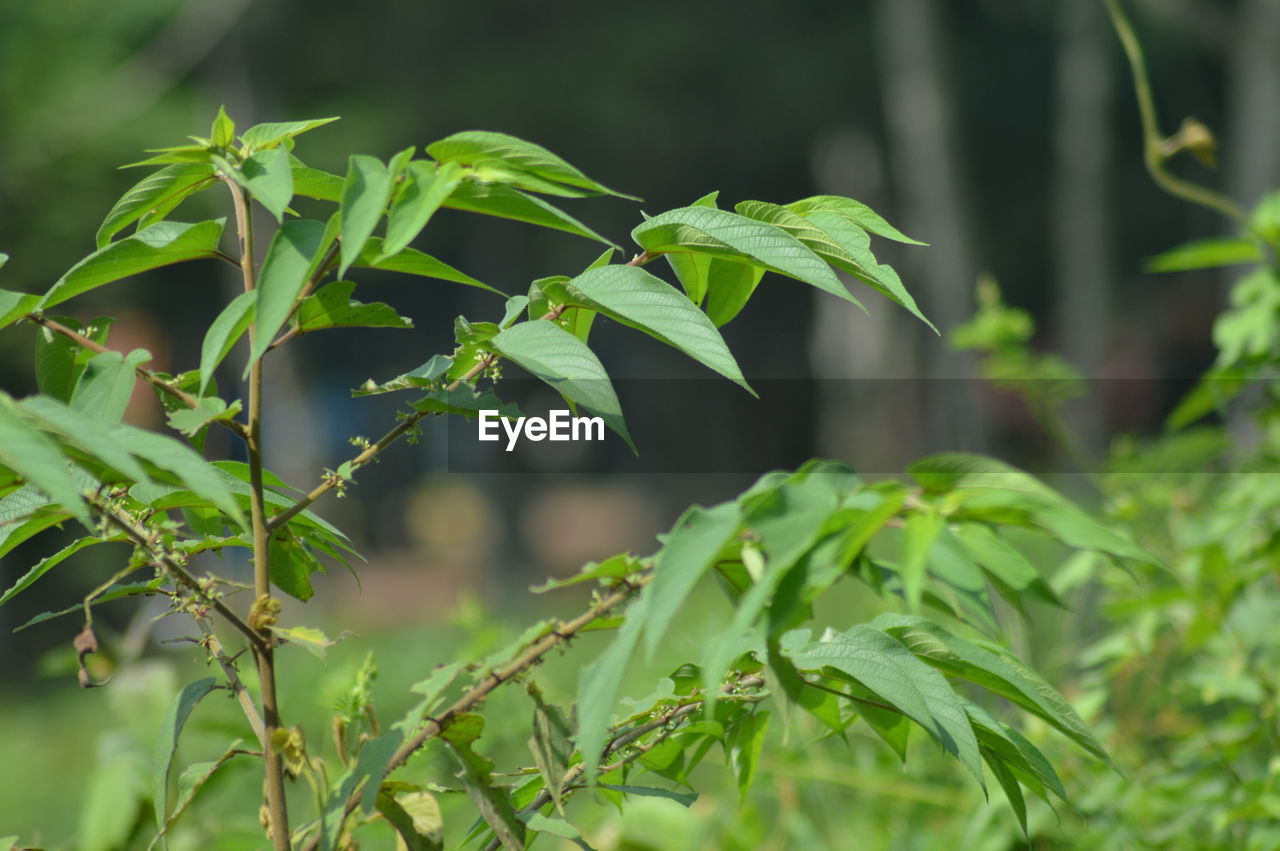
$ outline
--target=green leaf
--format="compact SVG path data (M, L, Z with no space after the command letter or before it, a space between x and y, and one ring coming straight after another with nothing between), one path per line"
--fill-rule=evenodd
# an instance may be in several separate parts
M220 106L219 111L211 126L209 142L211 146L217 148L225 148L231 145L235 139L235 124L226 113L225 106Z
M579 680L577 699L578 730L575 739L578 746L588 782L595 782L613 711L619 696L619 692L649 613L653 611L649 596L643 595L627 609L625 622L603 654L583 668Z
M341 242L341 257L339 275L344 275L348 267L354 263L386 210L392 192L392 176L387 166L375 157L364 155L354 155L349 158L348 171L344 182L340 208L341 214L340 238Z
M529 683L527 690L535 705L532 728L533 734L529 741L529 747L534 759L534 763L543 779L547 790L556 809L563 814L562 781L574 752L571 740L572 732L562 712L555 706L545 702L536 687Z
M624 439L634 453L635 448L627 431L619 403L607 374L597 357L584 343L568 332L549 322L531 320L500 332L489 342L495 350L546 383L570 401L598 414L609 427Z
M297 541L288 529L279 529L272 534L269 544L269 561L271 580L279 589L304 603L312 597L313 591L309 576L316 571L324 572L322 566L316 558L308 549ZM309 643L307 649L312 649L313 644Z
M313 655L321 660L325 659L327 649L340 641L341 636L337 639L330 639L320 630L313 627L297 626L288 628L271 627L272 633L290 642L299 644Z
M102 285L152 269L181 262L215 256L226 219L216 219L195 224L167 221L157 222L129 237L106 245L80 261L61 277L43 298L40 307L46 309Z
M885 613L872 620L872 625L892 635L923 661L951 676L966 679L1009 700L1049 723L1096 757L1111 765L1109 757L1067 701L1040 677L1001 648L967 641L922 618Z
M482 182L473 178L463 180L443 203L445 207L519 221L535 225L559 230L598 241L607 245L614 246L612 242L589 228L575 218L539 198L531 196L503 184Z
M372 236L367 242L364 249L353 265L357 267L385 270L455 282L484 289L505 296L502 292L454 268L431 256L411 248L406 248L393 254L386 253L383 240Z
M312 220L295 220L284 223L273 237L262 263L257 284L253 320L254 342L250 358L245 368L246 378L251 366L263 355L292 313L296 302L309 277L321 261L324 245L325 224Z
M239 294L221 311L207 330L201 348L199 393L203 394L206 390L215 370L252 323L254 315L254 309L258 296L256 290Z
M413 329L413 322L407 317L402 317L389 305L379 302L364 304L349 298L356 285L351 281L336 281L327 285L301 302L294 318L300 334L325 328L340 327L381 327L405 329Z
M806 212L800 213L791 205L785 207L761 202L749 201L737 205L738 211L752 218L770 222L791 232L827 262L848 272L908 310L937 333L937 329L924 316L892 267L878 262L870 250L870 240L864 228L832 207L802 207Z
M95 356L93 352L80 346L68 338L42 326L37 333L35 360L36 381L40 392L64 401L69 401L90 359ZM101 317L94 320L85 327L71 317L54 317L62 324L100 344L104 344L114 319Z
M108 433L126 451L171 473L194 493L206 499L239 524L244 525L244 517L219 471L193 450L174 439L124 424L116 424Z
M342 193L343 183L342 177L307 166L291 154L289 160L294 194L301 196L334 203L339 202Z
M1024 837L1028 837L1026 805L1017 779L998 755L988 749L983 749L982 755L994 774L1018 820Z
M1002 539L994 530L980 524L960 524L951 532L973 559L992 575L1014 591L1047 604L1065 608L1064 604L1041 577L1033 565L1019 552Z
M167 422L172 428L181 432L189 437L195 437L199 431L215 421L231 419L242 409L238 400L229 407L223 399L216 397L205 397L198 400L197 406L193 408L183 407L169 412Z
M1236 238L1217 238L1192 241L1147 259L1144 264L1144 271L1157 273L1186 271L1262 262L1263 256L1257 243L1251 239L1240 237Z
M119 599L143 595L151 595L156 593L165 580L162 576L148 581L114 585L95 598L90 605L94 606ZM38 614L20 626L16 627L13 632L17 632L46 621L73 613L83 613L85 605L81 602L61 610Z
M796 237L779 227L749 219L736 213L703 207L685 207L669 211L646 221L633 230L632 238L650 254L677 251L689 251L762 266L771 271L797 279L858 305L826 263Z
M1065 802L1067 798L1060 779L1049 762L1039 750L1015 729L997 720L984 708L966 700L965 707L983 750L994 752L1020 782L1050 804L1049 791Z
M288 152L281 146L272 149L258 152L245 159L238 168L230 167L230 176L250 193L279 223L293 196L293 179Z
M57 432L66 443L82 450L135 482L145 482L150 480L142 466L112 438L109 425L50 397L34 396L23 400L20 405L24 412L36 419L45 430Z
M592 194L605 194L636 200L640 199L614 191L589 178L576 168L543 147L506 134L487 131L463 131L426 146L426 152L438 162L468 165L480 172L487 168L494 170L514 186L540 192L576 197ZM575 191L563 187L570 187L585 191Z
M712 258L706 255L679 252L666 254L665 258L672 269L689 299L696 305L701 306L707 293L709 268ZM692 203L690 207L703 207L718 209L717 201L719 194L718 190L707 194Z
M650 614L644 625L646 653L651 656L699 580L714 564L721 551L737 534L742 525L738 506L730 501L708 510L694 505L677 522L655 560L653 581L644 595L653 602L648 610Z
M874 692L925 729L984 785L977 740L959 698L941 674L923 663L898 641L873 626L858 625L842 633L830 631L820 641L790 652L791 660L800 668L832 668L851 677Z
M468 385L463 385L453 389L443 388L433 391L409 404L416 410L431 413L461 415L471 420L485 410L497 410L500 417L520 417L518 407L513 404L505 403L490 391L479 392Z
M383 779L387 773L389 762L403 741L403 731L396 730L364 743L354 765L331 790L320 821L319 851L335 851L345 817L345 805L352 794L361 789L359 810L367 813L373 811L376 806Z
M157 827L164 828L168 811L168 779L177 745L185 723L200 700L212 691L216 683L215 677L208 677L189 684L178 693L170 704L155 744L152 764L153 798Z
M382 251L389 255L394 255L406 247L425 227L431 218L462 180L462 170L456 163L447 163L437 168L433 163L419 161L409 163L403 190L396 196L389 213L385 240Z
M337 116L324 118L289 122L264 123L253 126L242 134L241 140L245 147L252 150L263 150L277 146L286 140L316 128L337 120Z
M853 224L864 230L898 242L915 245L927 245L904 235L864 204L855 200L839 196L823 195L800 200L786 206L791 210L805 216L816 211L832 212L846 218Z
M473 750L472 745L483 731L484 719L477 715L461 715L441 731L441 736L451 748L461 766L459 777L473 803L502 846L510 851L524 851L525 826L517 819L508 794L494 786L492 776L493 762Z
M141 349L135 349L126 356L116 351L109 351L94 355L87 363L85 370L72 395L70 402L71 408L88 416L116 423L122 419L131 399L136 381L136 368L152 359L150 353Z
M190 806L199 792L226 763L239 754L243 740L238 739L233 741L218 760L210 762L193 763L183 770L177 781L177 799L162 828L149 847L153 847L181 817Z
M200 189L212 184L214 177L212 165L207 162L194 163L179 163L167 166L148 176L129 189L110 210L96 234L96 247L100 249L107 245L114 236L134 221L151 219L156 220L162 219L184 199Z
M631 795L660 798L674 801L686 807L691 807L699 795L681 793L670 790L653 787L628 785L606 784L600 784L602 788L609 789Z
M407 851L443 851L443 820L439 804L429 792L421 791L410 792L396 799L388 790L379 791L376 803L377 809L392 826Z
M5 327L24 318L38 306L42 297L37 294L29 294L0 290L0 329Z
M758 711L747 715L737 726L730 738L729 750L736 775L740 801L745 802L747 794L754 779L763 750L770 715L769 711Z
M943 525L943 517L935 511L914 512L908 516L903 533L902 556L900 572L905 596L910 610L918 612L930 555Z
M550 284L545 289L552 297L565 303L597 311L676 348L753 393L724 340L709 319L687 298L667 284L639 267L610 265L589 270L563 284Z
M736 317L744 307L762 279L765 268L757 265L733 262L719 258L705 258L709 261L706 279L707 284L706 315L717 327L721 327ZM698 258L705 255L693 255Z
M0 605L3 605L28 588L49 571L74 554L87 547L113 540L119 540L119 537L102 539L94 537L85 537L76 540L55 553L41 560L34 565L9 588L0 595Z
M68 463L55 443L20 417L14 404L8 396L0 394L0 463L14 471L87 526L90 522L90 515L79 488L68 469Z

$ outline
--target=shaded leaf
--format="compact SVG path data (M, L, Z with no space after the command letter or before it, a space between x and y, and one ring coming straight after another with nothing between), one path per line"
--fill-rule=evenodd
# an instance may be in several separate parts
M40 308L46 309L102 285L165 265L215 256L226 219L216 219L195 224L167 221L157 222L131 236L106 245L77 263L57 281L41 301Z
M104 248L114 236L134 221L142 220L144 227L148 218L156 220L163 218L184 199L198 190L211 184L214 178L213 167L209 162L171 164L144 178L128 190L112 207L96 234L96 248Z
M182 730L195 706L214 688L216 681L212 676L189 684L175 696L169 707L155 743L152 762L153 798L157 828L164 828L168 813L168 779L174 756Z
M395 198L389 213L385 240L381 251L387 255L393 255L405 248L425 227L431 218L462 180L462 170L456 163L447 163L437 168L433 163L419 161L408 164L404 187Z
M598 241L608 245L615 245L578 220L541 199L499 183L487 183L471 178L463 180L442 205L449 208L510 219L566 232Z
M354 263L386 210L392 192L392 176L387 166L375 157L364 155L354 155L349 158L347 175L344 181L340 207L341 217L340 235L341 243L341 257L338 275L344 275L348 267Z
M284 223L273 237L261 266L257 283L253 319L254 340L250 358L244 373L246 378L251 366L263 355L292 313L296 302L309 277L320 262L324 247L325 224L312 220L295 220Z

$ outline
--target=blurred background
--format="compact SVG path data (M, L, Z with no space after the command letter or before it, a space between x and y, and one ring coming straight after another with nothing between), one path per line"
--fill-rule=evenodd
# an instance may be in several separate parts
M93 232L116 198L144 174L116 167L205 130L222 103L242 129L256 122L340 115L343 120L300 138L296 153L311 165L341 174L352 151L383 156L465 129L502 130L545 145L603 183L645 198L568 201L567 210L623 246L640 219L720 189L722 207L750 198L782 203L825 192L859 198L929 249L874 242L944 335L972 316L979 275L997 278L1008 301L1031 312L1040 328L1037 346L1060 353L1095 383L1073 413L1082 444L1097 453L1117 434L1152 431L1214 354L1209 330L1227 283L1215 272L1147 275L1142 261L1189 238L1222 232L1218 219L1161 195L1142 169L1139 123L1126 67L1099 3L1070 0L811 0L801 3L503 3L500 7L398 1L361 5L333 0L135 0L111 4L53 0L0 7L0 249L12 255L1 275L5 289L41 291L93 246ZM708 373L640 335L601 322L592 334L641 446L638 460L616 442L578 456L490 468L430 430L420 445L398 447L360 477L352 498L319 505L368 559L358 582L339 567L316 585L324 617L395 649L432 624L453 624L454 640L473 639L480 623L528 621L551 600L530 602L526 586L627 548L645 554L687 503L727 499L765 470L821 454L882 475L931 450L984 451L1045 472L1074 472L1018 403L975 381L975 362L883 298L857 286L870 316L788 279L767 276L754 300L723 334L763 396L716 404L723 455L713 466L678 460ZM1146 50L1165 132L1193 114L1218 134L1220 171L1181 161L1175 165L1251 207L1280 177L1280 5L1272 0L1137 0L1130 5ZM415 330L308 336L272 354L268 371L267 466L303 489L352 452L348 437L379 435L391 425L396 398L350 399L365 379L386 380L451 347L453 318L496 319L502 301L475 288L368 274L358 298L388 302L415 321ZM196 366L203 329L238 286L218 264L182 264L98 291L67 306L79 319L113 315L112 347L149 349L154 369L175 372ZM27 722L84 697L68 675L70 626L58 620L11 635L12 628L97 584L106 567L88 554L0 611L0 700ZM565 234L444 210L415 246L512 295L543 275L576 273L599 254L599 246ZM34 391L30 327L0 334L0 387L16 395ZM148 614L117 603L102 615L120 630L122 653L137 652L168 635ZM57 823L56 806L31 789L0 803L0 824L25 812L16 829ZM43 537L0 560L4 588L55 545ZM160 405L141 389L129 417L140 425L162 426ZM208 215L227 214L214 192L204 195ZM228 396L238 367L218 374ZM236 451L210 439L211 457Z

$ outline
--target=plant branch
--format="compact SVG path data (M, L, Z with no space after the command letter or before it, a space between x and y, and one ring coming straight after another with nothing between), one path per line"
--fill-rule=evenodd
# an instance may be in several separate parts
M205 642L206 646L220 665L230 684L241 706L243 712L265 754L270 747L265 731L264 723L256 705L239 676L234 664L234 660L227 655L216 634L206 620L197 617L198 624L206 636Z
M39 313L33 313L26 316L30 321L66 338L87 350L100 354L110 353L115 351L64 325ZM135 375L190 408L197 408L200 400L183 390L171 381L163 378L151 370L139 366L135 368ZM244 425L234 420L225 419L216 421L243 438L247 436L247 431Z
M209 594L199 580L168 556L152 537L120 511L90 502L108 522L120 530L147 553L153 563L168 574L178 583L184 586L212 608L235 628L244 635L251 645L257 648L265 645L264 639L241 618L218 598Z
M282 755L272 747L275 732L280 726L279 707L277 697L273 645L265 624L257 623L251 612L251 626L261 627L263 640L253 648L259 674L262 707L265 767L265 795L269 821L268 828L275 851L290 851L291 843L285 794ZM265 606L271 600L270 557L270 531L267 525L265 505L261 443L263 360L257 357L250 366L247 433L246 444L249 468L255 598L254 612ZM224 179L232 194L240 246L240 263L245 292L253 292L256 287L256 265L250 203L245 190L231 179ZM249 341L251 352L255 347L255 327L249 327Z
M650 721L617 733L603 750L602 757L606 757L653 730L687 717L703 706L705 699L697 699L677 705ZM678 728L661 733L650 741L636 747L627 755L608 764L598 767L599 774L603 776L632 762L679 732ZM579 762L568 769L563 776L560 785L561 790L572 792L567 788L579 779L585 771L585 763ZM533 801L520 811L520 815L532 814L553 800L551 793L544 789ZM726 683L720 688L761 686L765 683L763 677L753 674Z
M506 665L485 675L481 682L470 689L438 716L427 718L422 728L393 754L386 767L387 773L403 765L418 749L437 736L459 717L475 708L494 690L540 662L551 651L568 643L592 622L603 617L651 581L652 573L629 576L621 588L606 596L573 620L561 624L546 635L535 641ZM357 789L348 799L344 808L344 819L358 807L363 789ZM317 835L302 846L302 851L315 851L320 841Z
M1175 176L1166 169L1165 163L1178 149L1171 150L1159 128L1151 86L1141 46L1122 8L1120 0L1105 0L1112 25L1121 42L1130 67L1139 109L1144 141L1144 162L1154 182L1170 195L1213 210L1237 222L1265 246L1270 246L1265 237L1254 228L1246 211L1229 198L1211 189Z

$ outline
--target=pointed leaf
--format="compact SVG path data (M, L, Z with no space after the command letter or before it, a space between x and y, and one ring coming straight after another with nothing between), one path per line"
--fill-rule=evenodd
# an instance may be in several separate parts
M967 641L920 617L885 613L872 620L872 625L894 636L919 658L951 676L966 679L1009 700L1046 721L1093 755L1110 764L1109 757L1068 702L1040 677L1003 650L992 645Z
M121 538L101 539L94 537L85 537L76 540L55 553L41 560L34 565L10 587L0 595L0 605L3 605L28 588L49 571L74 554L87 547L113 540L117 540Z
M567 195L606 194L637 200L633 197L614 191L589 178L576 168L543 147L503 133L484 131L463 131L427 146L427 153L441 163L455 162L480 169L499 162L510 175L512 185L533 190ZM555 187L555 183L588 191L573 193Z
M253 322L254 338L253 350L245 370L246 377L250 367L264 354L276 335L289 319L297 299L311 274L319 263L324 249L325 224L312 220L295 220L284 223L274 235L263 261L257 283Z
M157 827L164 828L168 811L168 779L174 755L183 727L197 704L214 688L216 681L212 676L189 684L176 695L169 707L155 744L153 760L153 799Z
M142 364L152 359L150 353L141 349L135 349L126 356L114 351L100 353L90 359L70 401L70 407L87 416L116 423L122 419L131 399L136 381L136 369Z
M720 552L737 534L742 524L738 506L730 501L708 510L694 505L677 522L655 560L654 578L645 595L653 602L648 610L651 614L644 625L646 653L651 656L699 580L713 565Z
M364 155L354 155L349 158L348 172L344 182L341 203L341 260L338 275L344 275L347 268L355 262L385 211L392 192L392 176L387 166L375 157Z
M180 163L167 166L141 180L127 191L110 210L96 234L96 246L101 249L108 244L114 236L134 221L152 219L162 219L185 198L202 188L212 184L214 177L213 166L207 162L195 163Z
M839 196L823 195L800 200L787 205L789 209L806 216L815 211L831 212L841 216L862 229L897 242L916 245L927 245L903 234L864 204L855 200Z
M293 181L288 152L282 146L252 154L237 168L231 168L231 176L247 190L278 222L282 221L283 215L293 196Z
M38 306L42 298L41 295L20 293L4 290L0 290L0 329L5 327L24 318Z
M685 296L641 268L623 265L610 265L589 270L565 283L547 287L546 291L563 302L597 311L674 347L752 392L725 342L710 320Z
M495 350L546 383L569 400L599 415L608 426L622 437L635 452L634 446L626 429L619 403L607 374L594 353L576 337L550 322L530 321L499 332L490 342Z
M385 249L385 243L380 238L372 237L367 242L365 248L353 265L364 268L371 268L445 280L479 288L503 295L504 293L454 268L431 256L411 248L405 248L393 254L388 254Z
M457 187L462 179L462 170L456 163L447 163L437 168L433 163L420 161L408 163L405 186L395 199L389 214L385 241L381 251L388 255L393 255L405 248L425 227L432 216Z
M444 207L505 218L559 230L598 241L607 245L615 245L573 217L541 199L499 183L485 183L473 178L464 179L444 203Z
M603 654L583 668L579 680L577 699L578 730L575 739L578 746L588 782L595 782L612 715L617 702L623 679L628 669L649 612L654 610L647 595L643 595L627 610L625 622Z
M324 118L289 122L266 123L255 125L242 133L241 140L245 147L254 150L262 150L277 146L286 140L316 128L337 120L337 116Z
M900 570L904 593L910 610L914 612L919 610L930 554L943 526L942 515L932 510L912 513L907 519L903 533L902 558Z
M10 398L0 393L0 463L11 469L85 524L89 525L89 511L81 496L80 490L68 469L68 463L54 442L22 419L17 413L16 407Z
M80 261L57 281L43 299L40 306L45 309L105 284L165 265L215 256L226 219L217 219L194 224L166 221L156 223L129 237L107 245Z
M401 316L389 305L379 302L365 304L350 298L356 284L351 281L337 281L327 285L300 303L295 319L300 334L325 328L340 327L377 327L410 329L414 326L410 319Z
M23 411L36 418L43 429L57 432L67 444L77 447L135 482L150 481L147 473L134 457L112 438L108 425L55 399L43 396L35 396L23 400L20 404Z
M688 251L763 266L769 270L800 280L845 300L858 304L824 261L787 230L727 211L700 207L686 207L669 211L646 221L633 230L632 238L649 253Z
M206 390L215 370L252 323L258 294L252 291L239 294L221 311L207 330L201 348L199 393L203 394Z

